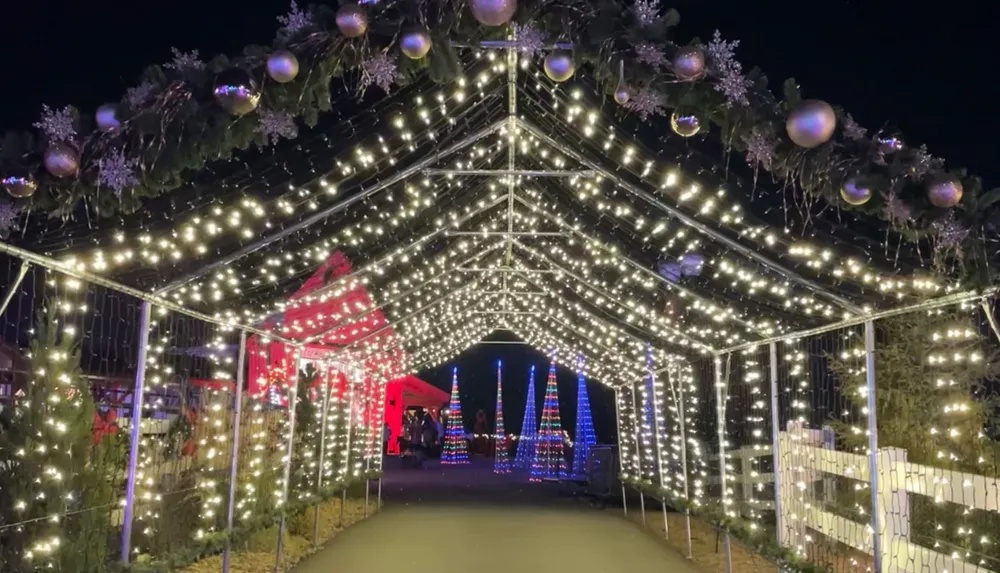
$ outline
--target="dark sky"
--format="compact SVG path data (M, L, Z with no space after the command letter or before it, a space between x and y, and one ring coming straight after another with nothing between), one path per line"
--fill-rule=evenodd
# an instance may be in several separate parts
M997 139L1000 132L1000 88L996 76L1000 37L995 28L1000 18L1000 5L965 0L941 3L883 0L740 1L682 0L661 3L680 10L679 42L698 36L706 41L717 27L727 40L740 39L737 55L747 68L760 66L777 89L786 77L796 77L806 97L821 98L848 109L861 124L873 130L888 122L902 130L909 144L927 143L932 154L944 157L951 166L965 166L985 177L987 189L1000 184L1000 167L996 166ZM44 102L53 107L71 104L88 111L107 100L117 100L148 63L169 61L171 45L183 50L199 49L204 58L219 52L237 53L246 43L270 43L276 28L275 16L288 10L285 0L172 0L168 2L35 0L4 2L5 79L0 100L0 120L5 128L26 128L35 121ZM500 357L508 364L511 396L507 418L510 429L519 428L528 363L535 361L543 371L538 374L539 404L544 383L544 357L513 347L481 347L464 356L458 365L468 374L466 418L470 426L478 407L492 412L495 362ZM614 425L610 394L594 389L595 419L600 437L609 439ZM565 422L570 422L574 376L566 372L561 379ZM444 369L428 376L445 387L449 381Z

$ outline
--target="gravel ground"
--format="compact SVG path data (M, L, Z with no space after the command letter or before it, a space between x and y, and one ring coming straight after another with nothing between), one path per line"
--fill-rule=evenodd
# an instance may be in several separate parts
M466 467L429 465L425 470L388 470L383 485L384 507L378 514L341 532L325 547L299 564L294 573L396 573L412 569L448 573L502 573L527 571L589 573L624 573L654 571L674 573L701 573L676 551L611 508L600 510L585 501L568 497L556 484L529 484L524 476L496 476L485 461L477 461Z

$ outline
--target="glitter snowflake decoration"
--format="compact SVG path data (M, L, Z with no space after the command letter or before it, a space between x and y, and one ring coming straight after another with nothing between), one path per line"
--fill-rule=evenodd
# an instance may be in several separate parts
M638 61L649 65L659 70L666 65L668 61L666 56L661 47L648 43L640 43L634 46Z
M531 24L523 26L519 26L515 23L514 28L515 32L514 37L514 46L516 50L529 56L533 56L543 48L545 43L545 34Z
M859 141L865 139L867 136L867 129L858 124L850 114L847 114L843 121L843 130L846 138L855 141Z
M190 52L182 52L174 46L171 50L173 57L172 61L164 65L165 68L183 72L189 70L199 70L205 68L205 63L200 60L199 50L194 50Z
M51 143L60 142L70 140L74 138L76 133L73 123L73 111L71 107L67 106L60 110L53 110L48 105L43 105L42 115L40 120L32 125L44 133L47 139Z
M363 91L372 85L376 85L389 94L392 85L397 82L400 76L397 64L384 53L379 53L373 57L366 59L362 64L360 88Z
M912 211L909 205L903 201L894 193L890 193L884 207L884 213L885 219L889 221L892 226L899 227L906 225L912 218Z
M18 230L19 209L14 205L5 201L0 203L0 237L6 238L12 230Z
M660 0L636 0L633 8L636 19L641 27L648 27L657 21L659 17Z
M132 188L140 184L136 173L137 159L125 157L123 151L119 149L111 152L99 161L98 183L112 189L116 195L120 196L124 190Z
M930 173L943 170L944 166L944 160L930 155L925 144L913 150L913 159L910 168L910 174L913 179L920 180Z
M298 132L293 115L287 112L273 111L261 108L258 112L259 122L256 131L264 134L272 145L276 144L282 138L293 139L298 136Z
M933 222L931 228L934 234L934 261L936 266L941 266L950 254L959 259L962 254L962 243L969 234L969 230L956 220L953 213L949 213L946 217Z
M132 109L138 109L151 99L155 90L156 85L147 80L134 87L128 89L126 92L125 100Z
M769 171L772 165L774 150L774 143L768 136L755 126L748 135L743 137L743 141L746 146L746 161L751 165L756 167L758 165Z
M713 70L718 76L719 80L715 86L715 90L724 94L727 100L727 106L738 105L749 105L747 94L750 83L743 74L741 64L735 59L735 50L739 45L739 40L728 42L722 39L720 31L716 30L712 40L707 47L707 51Z
M663 97L660 93L653 89L648 87L642 87L636 91L625 105L625 108L635 113L644 121L651 115L666 115Z
M311 12L301 10L296 1L293 0L290 5L290 11L285 15L278 16L277 19L282 26L281 30L284 34L291 35L307 27L312 24L312 16Z

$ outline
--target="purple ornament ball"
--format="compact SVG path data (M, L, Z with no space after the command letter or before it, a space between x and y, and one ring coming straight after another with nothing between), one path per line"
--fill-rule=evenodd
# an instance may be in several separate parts
M859 206L868 202L872 196L872 191L870 187L862 182L859 178L853 177L845 182L841 189L841 196L844 201L850 205L855 206Z
M117 116L117 112L118 106L113 103L108 103L99 107L95 115L96 122L99 129L106 132L117 130L120 126L120 122Z
M338 28L343 35L349 38L356 38L365 34L368 27L368 17L360 6L356 4L348 4L341 7L336 14L336 23Z
M299 63L296 56L291 52L287 50L277 50L268 57L267 64L267 71L269 76L275 81L279 83L287 83L292 81L297 77L299 70Z
M400 50L408 57L412 59L420 59L426 56L431 49L432 43L429 33L423 29L415 29L407 32L400 38Z
M79 166L79 156L76 150L72 147L64 143L56 143L49 146L45 151L43 160L46 170L55 177L62 178L74 175L78 172Z
M826 102L819 100L805 100L798 105L789 115L786 121L786 130L790 139L797 145L804 148L813 148L827 142L832 136L836 127L836 116L832 107Z
M703 52L698 48L694 46L687 46L679 49L672 60L674 73L678 78L687 81L696 79L704 73L705 69L705 58Z
M689 114L680 114L675 111L671 116L671 127L674 132L682 137L690 137L696 135L700 130L700 121L697 116Z
M517 9L517 0L470 0L469 6L474 18L483 25L488 26L500 26L505 24L510 21Z
M553 81L558 82L563 82L571 78L575 71L575 64L571 55L565 52L552 52L544 59L544 68L546 75Z

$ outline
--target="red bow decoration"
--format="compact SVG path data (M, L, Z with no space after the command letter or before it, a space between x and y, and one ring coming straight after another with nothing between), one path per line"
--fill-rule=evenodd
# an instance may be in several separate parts
M116 434L119 430L116 424L117 416L117 410L113 409L109 409L103 415L97 411L94 416L94 422L92 432L92 445L96 445L100 443L104 437Z
M190 429L190 437L183 443L181 450L182 455L186 457L192 457L197 453L196 427L198 416L197 410L185 408L182 414L189 425Z

